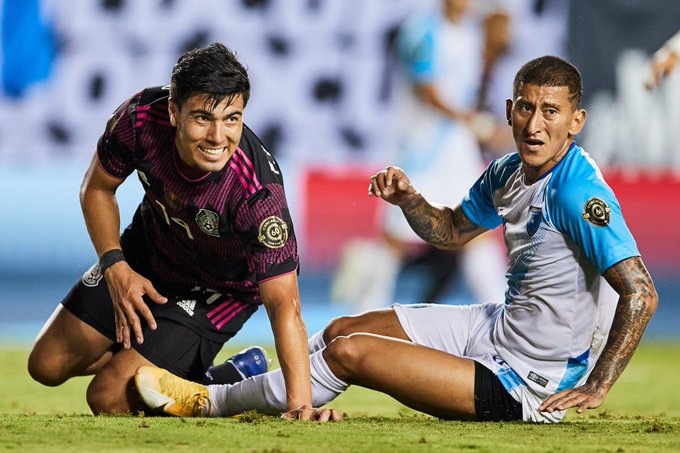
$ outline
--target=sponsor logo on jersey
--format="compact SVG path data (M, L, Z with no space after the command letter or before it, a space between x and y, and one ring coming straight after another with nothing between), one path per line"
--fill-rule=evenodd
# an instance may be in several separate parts
M527 378L532 381L543 387L546 387L549 381L545 378L539 375L533 371L532 371L528 374Z
M205 234L216 237L220 237L219 228L219 219L218 215L214 212L206 209L199 209L195 219L199 227Z
M595 226L600 227L607 226L610 221L610 216L611 208L601 199L594 197L585 202L584 211L582 215L583 219Z
M179 300L178 302L177 300L177 305L185 311L189 316L193 316L197 301L195 300Z
M103 275L100 267L98 263L96 263L82 276L81 280L84 285L89 287L93 287L97 286L102 279Z
M286 223L280 218L276 216L270 216L262 221L259 227L258 239L260 243L266 246L266 247L274 249L283 247L287 241L288 237L288 228Z
M530 218L527 224L527 233L530 237L534 235L538 229L541 223L542 215L542 211L540 207L536 207L530 206Z
M173 192L169 188L164 188L164 197L167 204L171 209L176 210L180 210L182 205L179 197Z

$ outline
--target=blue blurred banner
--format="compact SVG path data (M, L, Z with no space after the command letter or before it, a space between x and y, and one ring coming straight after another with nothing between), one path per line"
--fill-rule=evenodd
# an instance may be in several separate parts
M28 88L37 82L45 80L49 77L55 55L55 43L54 36L49 27L43 20L40 13L40 0L5 0L2 4L2 12L1 36L3 58L1 72L2 89L5 95L17 98L22 96Z

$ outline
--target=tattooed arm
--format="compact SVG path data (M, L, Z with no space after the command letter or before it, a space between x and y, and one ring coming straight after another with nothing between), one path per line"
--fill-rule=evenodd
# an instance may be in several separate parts
M456 249L488 230L473 223L465 214L460 205L454 208L430 203L412 186L409 179L401 169L396 167L386 167L388 168L373 176L369 188L369 195L381 198L400 207L409 224L416 234L433 246L445 249Z
M555 394L546 399L540 407L542 411L550 412L576 407L578 413L583 413L586 409L600 407L608 392L629 362L658 303L658 297L652 281L640 257L633 257L620 262L608 269L603 275L607 281L620 296L606 345L592 372L583 386Z

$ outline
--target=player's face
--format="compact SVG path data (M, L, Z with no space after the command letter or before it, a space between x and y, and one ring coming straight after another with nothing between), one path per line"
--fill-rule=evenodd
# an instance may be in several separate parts
M470 0L444 0L443 3L445 14L450 15L455 18L465 13L468 8Z
M180 106L173 101L169 102L169 107L171 122L177 127L175 143L184 171L188 172L190 176L199 176L208 172L221 171L234 153L241 138L243 126L243 116L244 104L243 99L240 95L234 98L229 105L227 98L215 106L206 102L208 96L204 94L197 94L190 97Z
M521 87L514 101L508 100L506 107L506 115L512 130L517 149L524 165L529 183L533 183L556 165L568 151L574 136L578 134L585 123L586 117L585 110L575 109L569 99L569 89L565 86L556 87L528 84Z

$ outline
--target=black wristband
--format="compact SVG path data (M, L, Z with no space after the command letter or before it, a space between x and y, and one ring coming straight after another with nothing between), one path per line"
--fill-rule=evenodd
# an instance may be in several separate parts
M121 261L125 261L125 257L121 249L114 249L108 251L101 256L99 260L99 264L102 276L105 272L110 266L116 263Z

